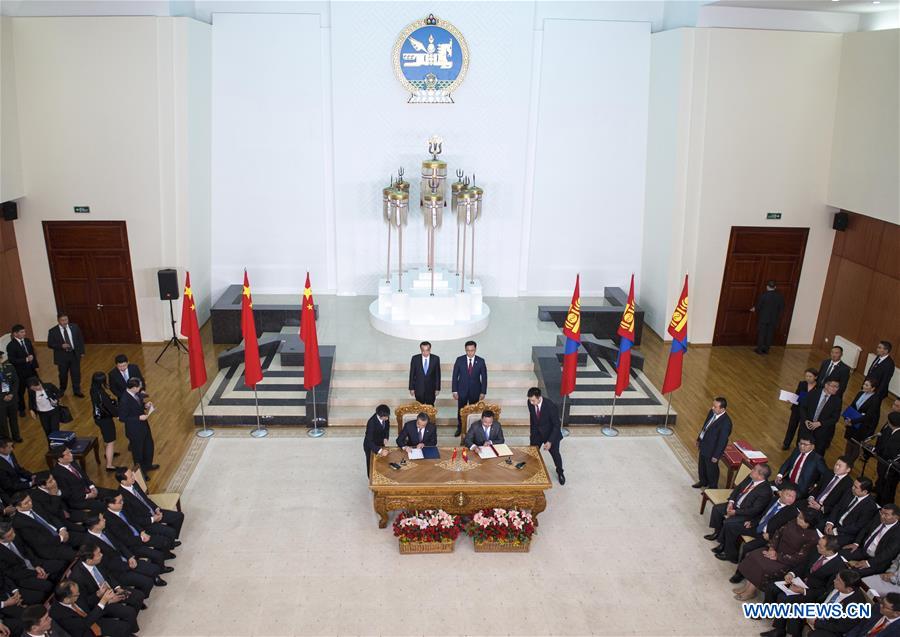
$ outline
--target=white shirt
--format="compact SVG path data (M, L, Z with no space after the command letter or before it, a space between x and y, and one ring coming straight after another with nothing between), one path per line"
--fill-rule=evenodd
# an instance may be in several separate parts
M421 427L421 428L417 427L418 436L419 438L418 442L424 442L425 427Z
M474 366L474 357L471 358L467 357L467 365L470 366Z
M869 496L864 496L862 497L856 497L855 501L851 505L843 515L838 519L838 524L842 524L847 515L864 499Z
M829 556L824 556L820 555L820 556L816 561L824 557L824 560L821 565L820 568L825 566L828 562L832 560L833 558L838 557L838 553L835 553ZM788 573L793 576L797 575L792 571Z
M712 418L704 426L701 430L699 437L700 441L704 438L705 434L718 418L722 414L713 413Z
M97 578L94 572L94 567L90 565L85 562L81 562L83 566L92 577L95 581L99 588L101 582Z
M881 540L886 534L896 523L889 525L885 525L879 529L881 530L872 531L876 534L866 551L870 557L874 557L877 547Z
M746 492L739 496L736 502L734 502L735 506L740 506L743 501L753 490L757 486L763 482L762 480L758 481L755 481L747 488Z
M485 437L485 444L489 444L490 442L490 434L491 426L482 425Z
M69 343L74 347L74 342L72 338L71 331L68 323L65 327L59 326L60 331L63 337L65 343L67 338Z
M837 486L843 478L850 474L844 474L840 476L834 476L838 478L834 483L816 498L816 501L821 505L824 501Z
M428 356L422 356L423 371L430 363L430 355Z
M53 410L56 406L53 401L50 400L45 390L43 388L35 393L35 399L37 410L40 412L48 412Z
M825 600L825 603L839 603L848 597L853 594L853 591L846 593L842 593L837 591L837 589L833 589L828 595ZM836 592L837 594L836 599L834 596Z

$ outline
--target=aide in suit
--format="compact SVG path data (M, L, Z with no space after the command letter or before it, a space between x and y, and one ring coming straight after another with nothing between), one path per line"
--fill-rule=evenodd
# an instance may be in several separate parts
M767 354L771 345L782 312L785 304L783 296L776 289L776 284L774 280L768 280L766 289L759 297L755 305L749 310L756 313L758 326L757 345L754 351L759 354Z
M34 481L34 474L24 469L18 462L13 452L14 446L13 442L8 439L0 439L0 490L10 495L22 490L26 490L30 488Z
M900 593L892 592L880 598L878 603L873 610L871 618L862 622L846 633L844 637L867 637L877 635L881 637L900 637L900 622L896 621L900 618Z
M725 523L720 538L721 549L715 554L718 559L730 561L734 563L757 548L765 547L778 530L786 524L795 520L799 511L797 504L797 487L793 483L783 482L775 497L762 513L751 519L746 520L741 524ZM738 569L729 581L737 584L745 578ZM744 535L753 538L742 543L738 542Z
M67 388L69 375L71 376L73 392L76 397L84 397L81 391L81 381L80 362L85 353L84 340L80 328L76 325L69 322L68 316L64 313L58 313L58 325L48 330L47 344L54 354L54 363L58 366L60 394L64 394Z
M767 507L772 497L772 492L768 480L771 470L767 464L755 465L747 477L734 487L726 502L713 506L710 514L709 527L714 530L704 538L710 540L717 540L725 522L741 525L746 521L760 515Z
M381 404L376 407L375 413L367 422L363 446L366 459L366 466L367 476L370 475L371 454L376 453L380 455L387 455L388 451L387 448L390 435L390 410L387 405Z
M73 637L94 637L95 633L93 629L95 625L100 629L102 635L113 637L127 637L132 634L131 625L115 617L105 617L105 606L122 602L126 596L124 592L120 593L108 587L104 592L95 606L90 607L85 596L81 594L79 585L71 580L63 580L57 585L54 595L55 600L50 607L50 616Z
M808 434L801 434L797 447L782 465L774 481L776 485L780 485L783 479L787 479L796 484L801 498L806 497L811 487L819 481L822 475L827 474L828 470L821 456L814 451L813 437Z
M415 355L411 358L409 376L409 387L410 395L415 397L418 402L425 404L434 405L436 397L440 391L441 381L440 358L436 355L431 355L431 342L423 341L420 345L420 354Z
M861 589L862 582L859 574L851 570L845 569L837 574L834 581L834 588L822 598L822 604L839 603L845 610L851 604L868 604L868 599ZM805 623L814 630L808 633L808 637L841 637L862 621L857 618L849 616L845 618L833 619L807 619ZM799 627L789 634L799 637L803 628L800 620L793 620Z
M119 492L124 497L125 511L130 519L137 522L140 527L152 535L165 535L175 540L179 536L184 520L184 515L181 511L173 510L163 510L146 494L137 482L134 472L128 468L120 469L114 474L119 484ZM178 546L180 542L175 541L173 545Z
M881 399L878 395L878 390L873 379L867 378L863 383L862 388L848 405L861 414L856 418L844 418L845 429L844 436L847 441L844 454L853 461L858 457L860 450L860 443L875 433L880 415L880 407Z
M116 398L120 397L127 388L127 382L132 378L137 378L141 380L145 391L146 391L146 382L138 365L129 363L127 356L123 354L120 354L115 357L115 366L107 373L108 385L110 390Z
M465 344L465 355L459 356L455 361L451 379L451 384L453 396L458 402L457 414L458 418L458 426L454 435L458 436L461 434L462 422L458 411L467 405L476 403L484 399L487 392L487 371L484 359L476 355L477 342L469 340Z
M20 379L13 365L5 360L6 354L0 350L0 436L21 442L18 418L19 418L18 399L20 385L24 385L24 379Z
M893 503L888 503L881 507L878 520L872 522L869 526L858 534L854 542L843 547L845 551L844 555L848 562L850 567L856 570L863 576L885 572L895 557L900 551L900 527L897 523L900 519L900 506Z
M51 383L42 383L39 378L33 377L27 380L29 399L29 407L32 417L37 416L48 440L49 446L49 434L59 430L60 418L60 411L58 407L61 394L60 390Z
M820 511L827 516L842 500L852 487L853 480L850 474L852 464L846 456L841 456L835 462L831 475L823 475L816 486L811 490L807 500L807 506Z
M122 586L112 573L102 565L102 553L97 545L92 542L80 547L74 563L69 574L69 579L78 584L82 595L86 598L91 607L95 606L102 595L101 590L111 589L128 594L122 602L106 605L105 614L129 622L134 633L139 630L136 620L137 612L142 609L145 597L142 592L136 589Z
M870 479L862 477L854 480L851 490L830 512L820 529L824 534L838 537L842 546L849 543L878 516L878 506L872 493L872 483Z
M839 386L838 394L842 397L846 389L851 373L849 366L842 361L843 349L841 346L833 346L830 352L830 358L825 360L821 363L817 377L817 382L820 388L830 379L838 380Z
M25 608L22 614L22 625L25 631L24 635L27 637L31 636L38 637L82 637L80 636L73 636L54 620L51 617L48 608L43 604L36 604Z
M153 461L155 447L146 409L152 406L149 402L145 404L142 392L142 381L137 378L131 378L127 384L127 389L120 397L118 403L118 418L124 423L126 436L129 441L129 446L135 463L140 466L144 473L160 468Z
M490 446L494 444L500 444L504 443L504 437L500 422L494 420L494 413L490 410L484 410L480 422L472 424L466 435L464 445L472 449L478 446Z
M875 446L875 452L880 458L890 461L900 456L900 399L896 399L892 412L888 414L887 421L881 430ZM876 490L878 502L883 503L894 501L897 485L900 480L900 467L895 465L890 468L884 462L877 462L876 471L877 475Z
M537 387L531 387L527 393L527 397L530 421L530 445L542 447L549 452L554 461L560 485L564 485L566 481L560 450L560 444L563 438L561 431L561 424L559 411L555 403L542 397L542 391Z
M726 412L727 402L724 397L716 397L695 442L699 451L698 466L698 482L694 484L692 488L717 488L719 475L718 461L727 445L732 428L732 421Z
M877 387L877 391L879 398L879 403L888 394L890 382L893 376L895 369L895 364L894 360L890 355L892 348L892 344L888 341L880 341L876 348L875 352L876 356L866 373L866 378L873 380Z
M841 395L839 391L839 381L832 379L825 382L823 387L809 393L800 410L800 436L807 434L812 436L815 443L815 450L819 455L824 456L834 436L836 423L841 413Z
M16 512L12 519L13 528L38 557L48 560L60 560L67 563L74 559L75 551L67 544L69 536L64 524L54 519L45 511L39 511L34 508L30 495L26 492L20 492L13 500L16 508Z
M26 413L25 393L27 388L26 381L30 378L38 376L39 365L32 342L26 335L26 328L19 323L11 327L11 339L6 348L7 355L17 374L19 380L18 393L18 412L20 417L24 417Z
M415 448L432 447L437 446L437 439L436 426L429 422L429 418L427 414L423 412L418 414L417 418L413 421L406 422L400 434L396 440L397 446L407 451L411 448Z

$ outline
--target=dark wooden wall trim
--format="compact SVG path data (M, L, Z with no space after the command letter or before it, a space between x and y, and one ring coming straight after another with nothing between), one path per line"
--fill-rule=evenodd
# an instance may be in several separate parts
M865 363L865 355L873 351L879 339L893 342L895 357L900 347L900 226L846 210L850 215L847 231L836 232L814 336L814 344L824 348L830 344L837 334L864 348L857 367L861 371Z
M14 228L14 221L0 220L0 334L6 334L12 325L19 323L25 326L30 337L34 339L34 335L31 324L24 281L21 267Z

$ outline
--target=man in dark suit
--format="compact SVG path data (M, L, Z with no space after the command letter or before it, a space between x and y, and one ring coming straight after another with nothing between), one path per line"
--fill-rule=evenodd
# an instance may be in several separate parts
M76 397L82 398L81 385L80 362L85 353L84 340L80 329L77 325L69 323L68 316L62 311L58 316L58 324L48 331L47 343L49 348L53 350L54 360L59 372L59 386L61 395L65 393L70 375L72 380L73 392Z
M833 589L822 598L821 602L827 604L840 604L844 609L845 618L807 619L805 622L812 630L807 637L841 637L854 628L861 620L846 612L847 607L851 604L863 605L868 604L868 600L861 588L862 584L861 578L858 573L848 569L843 569L835 576ZM788 632L793 636L800 637L803 627L800 619L789 620ZM796 623L796 628L790 625Z
M872 483L870 479L863 477L854 480L850 492L831 510L820 529L824 534L837 537L842 546L852 542L858 534L868 526L878 515L878 506L872 493Z
M130 469L120 469L115 473L116 479L119 483L119 491L124 497L125 510L130 520L137 522L141 529L153 535L164 535L173 539L175 548L181 544L176 540L180 533L184 520L184 515L181 511L164 510L156 505L137 483L134 472Z
M79 585L71 580L63 580L56 587L53 602L50 607L50 616L73 637L93 637L97 634L113 637L127 637L133 633L129 624L115 617L105 616L106 606L122 602L125 598L125 593L119 593L108 587L93 607L88 604L86 596L81 595Z
M0 350L0 436L22 442L19 427L18 417L19 412L18 399L20 385L24 385L24 379L20 379L13 365L5 360L5 353Z
M425 447L432 447L437 446L437 439L436 426L429 422L429 418L427 414L423 412L418 414L417 419L406 422L400 434L396 440L396 445L406 451L413 449L421 449Z
M844 546L844 556L848 561L849 566L860 573L863 577L874 574L879 574L885 572L900 551L900 527L897 523L900 519L900 506L893 503L888 503L881 507L878 520L874 521L857 535L854 542Z
M115 357L115 367L108 372L108 386L112 394L119 399L127 388L127 382L132 378L137 378L141 380L145 391L146 391L146 382L138 365L129 363L127 356L124 354L120 354Z
M895 364L894 360L890 355L892 348L892 344L888 341L879 341L875 352L876 356L866 373L866 379L872 379L877 388L876 392L879 397L879 402L887 396L889 389L889 385L895 370Z
M878 437L875 447L875 454L884 461L876 461L876 498L879 503L885 503L894 501L897 485L900 480L900 462L893 464L889 464L900 457L900 408L900 398L894 401L894 410L888 414L887 420Z
M24 630L21 623L21 618L25 602L22 596L19 586L8 576L0 572L0 628L0 635L7 637L11 635L20 636Z
M409 390L411 396L415 397L418 402L425 404L434 405L436 397L440 391L441 381L440 360L437 355L431 355L431 342L423 341L420 345L420 354L414 355L411 359L409 377Z
M115 575L117 579L125 585L137 588L147 597L154 586L164 586L168 585L159 575L174 570L170 567L161 567L146 560L139 560L123 545L106 533L105 518L103 514L92 515L90 515L85 524L89 533L88 543L93 543L99 548L103 556L100 563Z
M760 464L754 466L749 475L734 488L725 503L717 504L712 507L708 526L714 530L704 538L711 541L720 540L719 544L713 552L718 553L726 550L721 541L721 535L724 524L732 524L742 528L744 522L759 516L765 511L772 497L772 492L768 480L771 470L767 464Z
M375 414L368 419L366 426L366 431L363 446L366 459L366 466L367 476L370 475L371 454L376 453L380 455L388 455L387 449L390 431L390 410L387 405L381 404L376 407Z
M11 327L11 339L6 348L8 357L16 372L19 380L18 393L18 412L20 417L24 417L26 413L26 404L25 400L26 382L29 378L38 376L38 369L39 365L32 342L26 335L26 328L19 323Z
M555 403L542 397L542 391L537 387L531 387L527 393L527 399L530 421L530 446L539 446L550 453L555 465L560 485L565 485L566 479L560 452L560 445L563 438L561 431L561 423L559 411Z
M33 377L27 380L29 399L29 407L32 417L37 416L48 440L49 447L49 434L59 430L60 418L60 412L58 408L61 393L58 388L51 383L42 383L39 378Z
M151 534L139 528L137 521L130 520L124 510L124 502L123 497L120 493L104 499L107 506L105 514L107 533L129 548L132 553L140 558L146 558L158 565L163 566L165 561L177 557L171 550L174 545L174 540L167 534Z
M775 497L762 515L738 525L724 525L721 542L724 548L722 555L716 554L717 559L727 559L737 564L748 554L758 548L766 547L777 531L786 524L795 521L799 512L797 501L797 487L793 483L783 482ZM728 579L732 583L738 583L745 580L739 569ZM753 538L740 544L739 539L745 535Z
M129 441L129 446L135 463L140 466L145 475L150 470L158 469L159 465L153 463L153 459L155 447L151 429L149 425L149 415L145 412L152 406L149 402L145 404L142 392L142 381L137 378L133 378L128 381L126 390L121 396L118 402L118 419L124 423L126 436Z
M799 497L806 498L810 488L820 480L822 475L827 474L828 470L821 456L815 452L812 437L808 434L801 434L797 447L781 466L775 479L776 486L780 485L782 481L786 479L797 485Z
M699 451L698 464L698 482L694 484L692 488L717 488L719 476L718 461L727 445L732 428L732 421L726 412L727 406L727 400L723 397L716 397L695 442Z
M758 326L757 345L754 351L759 354L767 354L772 343L777 326L785 304L783 296L776 289L776 284L774 280L768 280L765 291L759 297L755 305L749 310L756 313Z
M69 579L78 584L82 594L87 600L88 604L92 609L97 603L105 590L111 589L126 596L122 602L106 605L105 614L129 623L133 632L139 631L136 619L138 611L146 608L143 603L145 596L140 590L134 588L122 586L111 571L102 565L102 552L94 542L84 545L79 548L76 560L71 569Z
M852 463L846 456L841 456L835 462L832 474L824 475L820 478L816 487L811 490L807 500L807 506L821 512L826 517L851 489L853 480L850 474Z
M839 382L833 378L826 381L823 387L814 390L807 395L806 399L800 406L800 436L811 435L815 443L815 450L820 456L824 456L834 436L836 423L841 413L841 396L838 392Z
M462 422L459 411L467 405L476 403L484 399L487 392L487 371L484 359L476 355L477 342L469 340L465 344L465 355L460 356L456 359L452 373L451 383L453 396L458 402L457 414L458 420L458 425L454 436L461 436Z
M494 444L502 444L505 440L500 422L494 419L494 412L490 410L486 410L482 412L480 423L473 423L466 435L464 444L471 449L481 446L491 446Z
M75 551L68 545L69 535L67 529L45 511L37 511L34 507L30 495L26 492L20 492L12 499L17 511L12 520L13 527L35 554L44 559L53 560L60 560L67 563L74 559Z
M72 635L50 617L49 609L43 604L36 604L25 608L22 614L22 625L25 630L24 636L28 637L83 637L79 635Z
M879 603L873 609L871 618L862 622L846 633L844 637L868 637L873 634L879 637L900 637L900 613L900 593L890 592L879 599Z
M58 520L63 520L72 535L77 531L82 531L80 524L87 516L87 511L70 508L63 496L55 477L48 471L42 471L34 475L34 487L28 491L32 498L33 503L41 510L45 510Z
M47 560L37 557L29 546L16 533L10 521L0 521L0 569L17 584L24 602L28 604L43 602L52 591L54 579L60 575L68 563L57 560Z
M817 377L817 383L820 388L830 379L834 379L838 381L839 385L838 395L842 398L847 386L851 374L851 370L849 366L841 360L843 353L843 348L840 346L833 346L830 351L830 358L825 360L821 363Z
M13 452L14 446L12 441L4 438L0 440L0 490L10 495L20 491L29 489L32 485L34 480L34 475L20 466Z
M90 510L94 512L101 512L105 510L102 499L109 496L114 495L115 491L103 488L98 488L89 478L82 467L74 460L71 450L67 448L61 453L52 469L51 473L58 484L64 499L70 508L81 510Z

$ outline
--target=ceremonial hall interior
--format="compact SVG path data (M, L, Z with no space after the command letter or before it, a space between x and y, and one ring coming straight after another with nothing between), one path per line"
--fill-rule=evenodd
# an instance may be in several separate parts
M0 637L388 635L900 636L900 358L900 2L893 0L368 1L357 0L1 0L0 25Z

